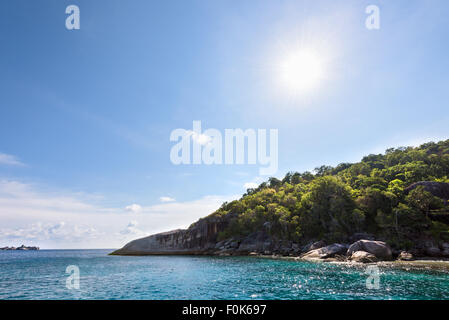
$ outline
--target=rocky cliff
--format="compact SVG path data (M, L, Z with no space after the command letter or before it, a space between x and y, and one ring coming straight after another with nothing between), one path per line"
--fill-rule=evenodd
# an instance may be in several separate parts
M420 186L424 187L425 190L429 192L433 195L440 198L445 200L449 200L449 183L438 182L426 181L422 181L413 184L408 187L404 190L405 194L409 194L411 191Z
M122 248L113 252L112 255L169 255L192 254L214 254L218 233L223 231L226 226L226 221L215 217L211 217L200 220L187 229L180 229L153 235L132 241L127 244Z
M229 217L218 218L218 217L211 216L200 220L187 229L180 229L162 233L151 235L147 237L131 241L122 248L110 253L113 255L214 255L246 255L253 252L269 254L299 254L302 252L299 245L292 242L279 239L274 239L267 233L269 226L264 226L263 230L250 234L245 237L236 239L234 238L218 241L218 234L226 228L229 221Z

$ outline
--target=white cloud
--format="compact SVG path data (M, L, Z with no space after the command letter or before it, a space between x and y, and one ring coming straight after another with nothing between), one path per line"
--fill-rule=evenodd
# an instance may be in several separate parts
M198 144L202 145L206 145L210 143L212 140L213 139L209 136L204 134L199 134L191 130L187 130L187 135L189 135L193 138L191 139Z
M140 205L136 204L132 204L127 206L126 205L125 210L129 212L138 213L142 211L142 207Z
M4 165L19 166L24 166L24 165L20 160L19 162L18 158L12 155L1 153L0 154L0 165Z
M48 223L36 222L22 228L10 229L4 229L0 230L0 237L13 240L17 239L22 241L21 244L25 241L40 241L44 240L73 241L83 239L87 237L92 238L96 238L102 234L95 229L85 225L69 225L64 222Z
M258 184L253 182L248 182L244 184L244 188L247 189L253 189L258 187Z
M163 202L174 202L175 200L176 199L166 196L162 197L160 197L160 201Z
M128 223L128 224L124 229L120 231L120 234L125 235L133 235L138 236L138 235L142 236L146 235L145 232L137 228L137 227L139 224L137 221L133 220Z
M133 211L123 214L123 207L106 207L98 203L98 198L78 193L43 192L44 186L37 186L16 181L0 180L0 246L36 245L42 248L68 249L73 248L117 248L138 237L179 228L186 228L192 223L218 209L224 201L229 201L238 197L207 196L191 201L162 203L150 206L140 206L140 212Z
M251 182L246 182L243 186L245 189L256 188L264 181L264 178L259 176L260 177L253 178Z

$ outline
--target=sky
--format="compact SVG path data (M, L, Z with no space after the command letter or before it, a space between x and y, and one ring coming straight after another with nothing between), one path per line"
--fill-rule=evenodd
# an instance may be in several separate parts
M193 130L193 121L201 121L202 130L213 128L224 134L226 129L278 130L278 167L273 176L281 178L289 171L307 171L319 166L359 161L364 155L383 152L389 148L449 139L447 102L449 98L449 22L447 15L449 4L446 0L413 1L349 0L345 1L257 0L250 1L198 0L142 1L23 0L0 2L0 246L38 245L42 248L118 248L130 240L158 232L187 227L196 220L213 212L224 202L239 198L247 189L269 178L260 174L260 164L173 164L169 154L176 143L169 139L174 129ZM80 9L80 29L66 29L66 8L74 4ZM366 24L370 4L379 7L379 29L368 29Z

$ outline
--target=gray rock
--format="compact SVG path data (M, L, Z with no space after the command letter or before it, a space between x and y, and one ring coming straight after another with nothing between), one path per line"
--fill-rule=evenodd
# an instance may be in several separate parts
M263 250L271 250L273 246L273 244L271 240L267 240L269 241L265 241L263 244Z
M336 243L328 246L317 249L312 250L306 253L302 256L302 258L307 259L324 259L331 258L337 255L340 255L345 253L347 249L347 246L340 244Z
M122 248L110 253L113 255L170 255L189 254L196 255L211 254L221 249L226 249L226 242L217 243L217 235L226 228L227 222L219 217L209 217L200 220L193 224L186 230L180 229L162 233L156 234L129 242Z
M113 255L168 255L191 254L205 254L216 249L216 245L214 241L214 237L208 238L211 234L209 229L203 229L201 225L197 228L194 228L187 230L180 229L153 235L132 241L127 244L122 248L111 253ZM222 248L226 246L222 245L219 247Z
M446 258L448 258L449 256L449 243L442 243L440 247L441 247L441 255Z
M238 248L239 244L239 242L237 241L233 241L229 243L229 248L236 249L234 248Z
M225 244L226 241L222 240L224 241L217 242L215 245L215 248L220 249L224 248Z
M266 249L264 245L268 240L269 242L269 237L266 233L262 231L263 232L255 232L249 235L240 242L240 244L237 249L234 249L240 254L248 254L251 252L262 252ZM270 246L269 244L268 249Z
M376 256L380 260L392 260L392 252L390 248L386 243L381 241L363 240L359 240L351 245L347 251L347 256L352 256L353 253L357 251L364 251L372 254Z
M279 250L282 255L288 255L293 252L292 244L294 244L290 241L286 241L284 240L279 242Z
M403 251L399 254L398 259L399 260L406 261L410 261L414 260L414 258L412 254L408 252L404 251Z
M302 248L302 252L308 252L312 250L318 249L326 246L326 243L322 240L316 242L312 242L306 245Z
M376 262L378 261L377 257L373 254L363 251L356 251L354 252L353 252L350 259L355 262L366 263L371 263Z
M425 250L425 252L428 256L433 257L438 257L442 255L442 254L441 250L437 247L427 247Z

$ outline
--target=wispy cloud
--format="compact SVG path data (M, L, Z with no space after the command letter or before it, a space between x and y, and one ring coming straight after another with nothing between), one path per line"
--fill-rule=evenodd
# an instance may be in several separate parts
M243 187L246 189L255 188L257 188L264 180L261 176L254 178L252 181L244 183Z
M128 223L128 224L124 229L120 231L120 234L125 235L144 236L146 233L138 228L139 223L137 221L133 220Z
M131 204L133 205L129 205L125 207L125 210L129 212L137 213L142 211L142 207L140 205L136 204Z
M168 202L174 202L175 200L176 199L166 196L162 196L164 197L160 197L160 201L165 203Z
M20 166L25 166L25 164L20 161L16 156L10 155L8 154L0 153L0 165Z
M205 196L195 200L183 202L169 202L146 206L134 204L125 207L129 209L125 215L123 206L107 207L97 204L98 199L84 194L62 192L42 192L40 187L22 182L0 179L0 219L2 223L0 227L0 246L15 245L36 245L47 248L117 248L138 237L179 228L186 228L192 223L218 209L223 202L237 198L237 196Z
M97 239L103 234L92 227L81 224L68 224L65 221L53 223L48 223L36 222L20 228L0 229L0 237L4 239L14 240L18 240L18 242L22 243L30 241L34 243L37 241L74 241L76 242L83 239Z
M251 189L251 188L253 189L258 187L258 184L253 182L248 182L244 184L244 188L247 189Z

